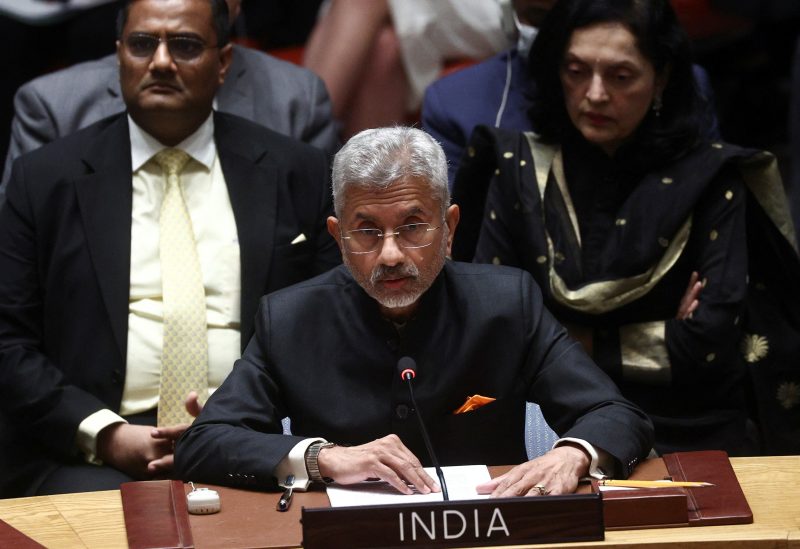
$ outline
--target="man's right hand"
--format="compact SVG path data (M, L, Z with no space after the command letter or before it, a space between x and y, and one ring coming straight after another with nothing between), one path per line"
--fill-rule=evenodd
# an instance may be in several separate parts
M174 450L175 442L189 426L189 423L163 427L142 426L120 423L110 425L101 431L97 440L97 456L106 463L124 472L137 479L142 479L167 476L172 472L174 460ZM197 392L191 390L185 401L186 410L194 418L203 410Z
M122 423L117 423L104 428L99 434L97 440L97 455L105 463L137 479L145 479L153 476L148 471L148 464L173 453L173 441L169 439L159 439L152 436L155 427Z
M351 484L370 479L379 479L388 483L404 494L412 494L413 490L408 485L413 485L421 493L440 492L439 484L426 473L418 459L401 441L396 435L392 434L363 445L349 447L337 446L322 449L317 457L321 476L332 478L339 484Z
M157 427L151 430L151 436L155 439L161 439L171 442L171 451L157 459L150 462L147 467L147 472L150 477L164 476L171 474L174 464L174 450L175 444L178 439L189 427L190 423L177 424L179 425ZM198 416L202 410L203 406L200 402L198 393L195 391L190 391L185 400L185 407L188 413L194 418Z

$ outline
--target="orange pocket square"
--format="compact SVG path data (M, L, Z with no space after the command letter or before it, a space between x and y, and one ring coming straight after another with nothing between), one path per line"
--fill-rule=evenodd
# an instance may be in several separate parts
M472 411L477 409L496 400L495 398L478 395L473 395L468 397L464 403L457 409L452 414L459 414Z

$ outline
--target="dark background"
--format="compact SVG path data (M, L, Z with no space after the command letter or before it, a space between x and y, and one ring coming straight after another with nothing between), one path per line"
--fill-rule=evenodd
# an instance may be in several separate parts
M788 177L791 149L800 149L800 143L791 144L789 122L792 87L792 66L800 60L794 59L800 25L800 0L671 0L694 44L696 59L709 73L715 93L720 126L724 139L733 143L767 149L778 155L782 171ZM113 52L115 40L114 23L119 1L84 12L64 23L36 28L0 15L0 35L4 46L0 64L0 160L5 158L13 109L13 95L21 84L41 74ZM247 45L266 50L302 46L312 28L321 0L243 0L243 16L235 27L236 38Z

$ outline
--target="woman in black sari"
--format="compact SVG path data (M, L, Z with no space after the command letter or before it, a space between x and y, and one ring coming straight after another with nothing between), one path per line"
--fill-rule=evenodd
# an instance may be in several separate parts
M462 207L462 223L454 245L454 257L522 267L532 273L541 286L549 307L620 387L623 393L647 411L656 426L656 449L661 452L722 448L732 455L756 454L764 443L770 452L793 452L800 446L800 380L797 375L800 352L797 341L787 343L786 328L800 325L789 303L800 304L795 287L800 279L794 235L772 155L703 140L703 113L692 75L689 43L667 0L559 0L542 25L529 57L535 87L530 115L537 134L478 128L456 177L453 197ZM757 291L765 297L754 309L748 296ZM755 392L747 371L757 369ZM790 321L770 319L771 314L789 315ZM764 432L760 437L753 418L758 419Z

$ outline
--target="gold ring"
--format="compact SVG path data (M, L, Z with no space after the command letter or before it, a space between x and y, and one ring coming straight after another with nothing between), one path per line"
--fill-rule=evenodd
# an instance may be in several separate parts
M533 487L537 489L538 493L539 496L543 496L547 494L546 486L542 484L537 484Z

